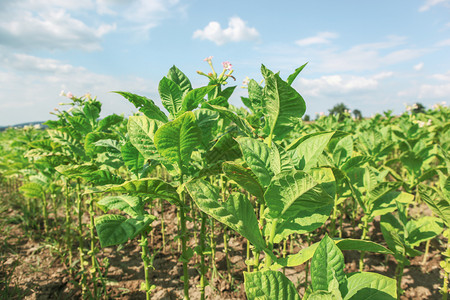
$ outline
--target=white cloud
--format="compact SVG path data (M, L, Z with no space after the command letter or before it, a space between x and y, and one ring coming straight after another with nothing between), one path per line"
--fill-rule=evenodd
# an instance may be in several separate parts
M423 69L424 65L424 63L422 62L419 63L413 66L413 69L417 71L419 71Z
M232 17L229 21L227 28L223 29L219 23L214 21L209 23L204 29L200 29L195 31L192 38L204 39L209 40L215 43L219 46L229 42L252 41L259 39L259 33L255 28L251 27L247 27L246 22L238 17Z
M80 19L75 17L68 10L76 10L91 6L89 1L56 1L20 0L7 4L0 13L0 44L8 47L24 49L47 49L51 50L60 49L71 49L73 48L91 51L101 49L100 42L102 36L116 29L116 24L105 24L89 25Z
M436 42L436 47L443 47L450 46L450 39L445 39L447 40L443 40L437 43Z
M298 89L307 95L317 97L330 96L345 95L359 93L363 93L372 91L378 87L380 81L393 75L393 72L383 72L368 77L360 76L333 75L329 76L322 76L319 78L313 79L299 78Z
M449 4L450 2L449 0L426 0L424 4L419 8L419 12L423 12L429 10L430 8L439 4Z
M70 91L77 97L89 92L103 103L102 110L102 116L114 113L120 114L122 113L129 114L136 111L134 107L119 95L109 92L117 90L127 91L146 96L154 100L158 102L157 87L157 83L138 77L116 77L93 72L85 68L71 65L57 60L37 57L28 55L19 54L10 56L4 55L0 57L0 86L3 86L0 90L0 125L11 125L23 122L34 121L41 121L52 117L49 113L60 102L64 102L64 98L59 96L60 90ZM160 101L155 104L160 105Z
M331 32L321 32L316 35L317 36L309 37L304 39L298 40L295 43L300 46L308 46L318 44L329 44L331 39L336 39L339 35L335 33Z

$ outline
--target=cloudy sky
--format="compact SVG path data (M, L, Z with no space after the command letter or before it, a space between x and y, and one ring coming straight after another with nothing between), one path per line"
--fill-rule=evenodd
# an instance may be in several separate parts
M135 109L118 95L109 92L119 90L128 91L149 97L160 104L157 88L159 81L174 64L191 78L195 88L206 84L205 78L196 74L196 70L209 71L209 65L202 60L211 55L216 69L221 69L221 61L230 61L233 65L236 82L229 82L240 86L246 76L261 81L260 68L262 63L285 78L296 68L305 63L310 62L293 85L307 102L307 114L313 116L321 111L326 112L336 103L343 102L351 109L360 109L365 116L391 109L396 113L404 111L404 104L419 102L428 107L435 103L450 100L450 0L395 0L363 1L357 0L271 1L140 0L0 0L0 126L53 118L49 113L65 99L59 95L61 90L80 96L90 92L103 102L103 116L113 113L131 114ZM246 89L237 89L231 103L240 106L240 96L246 96Z

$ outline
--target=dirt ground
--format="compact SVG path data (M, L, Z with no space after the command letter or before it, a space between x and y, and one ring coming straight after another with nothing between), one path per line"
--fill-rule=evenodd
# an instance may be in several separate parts
M63 259L67 259L67 254L58 249L58 225L63 223L63 216L58 216L56 223L53 217L51 221L54 237L45 239L37 230L25 231L20 212L17 207L5 207L6 203L2 201L0 213L0 294L3 299L79 299L81 295L76 276L71 278L68 268L63 264ZM145 299L145 294L139 290L144 277L140 251L137 241L132 241L121 247L110 247L99 251L100 262L105 258L109 258L110 266L108 270L106 299ZM156 286L151 299L182 299L183 288L182 275L182 264L178 261L177 241L169 241L164 249L161 248L160 221L154 221L154 240L149 250L156 252L153 263L154 268L151 272L151 282ZM439 291L442 281L439 264L441 257L440 252L445 248L438 238L431 241L430 253L424 265L422 264L423 256L412 258L410 266L405 267L402 288L406 291L400 299L442 299ZM228 282L226 257L223 253L223 239L218 240L216 263L219 275L206 289L207 299L246 299L243 283L243 273L247 268L244 262L246 251L246 241L242 237L231 235L229 243L232 280ZM366 253L366 271L376 272L394 278L396 263L392 256ZM305 272L304 265L293 268L287 268L284 273L295 285L302 296L304 292ZM191 282L190 299L200 299L200 294L196 286L199 284L198 257L194 256L189 266ZM176 235L176 226L173 222L176 218L175 210L167 205L164 217L167 226L166 233L169 239ZM344 251L347 273L358 271L359 252ZM349 222L344 222L343 237L359 238L360 232L354 231ZM383 243L378 223L376 220L369 235L376 242ZM294 243L294 253L307 244L300 240ZM190 246L196 247L196 240L191 236ZM74 245L74 260L77 256L76 245ZM212 269L210 266L208 274L210 279ZM222 236L221 232L217 230L217 236ZM423 244L419 250L424 250Z

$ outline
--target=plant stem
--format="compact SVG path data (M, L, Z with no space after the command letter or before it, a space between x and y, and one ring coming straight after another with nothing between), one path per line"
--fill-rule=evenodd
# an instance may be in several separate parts
M273 250L273 243L276 231L276 228L278 223L278 219L274 219L272 222L271 227L271 229L268 242L267 241L267 246L269 250ZM265 261L265 265L268 269L272 264L272 260L271 256L267 255L266 254Z
M431 239L426 242L425 251L423 258L422 265L424 265L426 263L429 251L429 250Z
M43 212L44 220L43 219L44 225L44 231L47 235L48 231L48 217L47 202L46 195L44 192L42 195L43 208Z
M189 284L188 263L188 259L185 255L187 254L187 235L186 226L185 211L185 207L186 203L184 195L184 191L180 191L179 195L181 206L179 210L180 215L181 239L181 247L182 255L181 253L183 264L183 271L184 293L184 299L186 300L190 299L189 296ZM180 185L183 185L183 174L181 174L180 179Z
M398 260L398 263L396 268L395 275L397 283L397 299L400 299L400 295L402 294L401 283L403 275L404 267L403 261ZM403 257L402 259L404 259Z
M368 223L368 218L366 217L364 217L363 224L363 231L362 235L361 240L365 240L366 239ZM364 261L365 251L361 251L359 263L359 268L361 273L364 269Z
M66 181L66 186L65 195L66 199L65 206L65 225L66 241L68 252L69 257L69 261L68 265L69 265L70 274L73 275L72 266L73 257L72 252L72 245L71 222L71 203L69 193L69 186L70 186L68 181Z
M77 181L76 196L77 194L78 222L78 233L79 243L78 250L79 248L80 266L80 273L81 275L80 282L82 290L82 297L84 300L86 293L87 290L85 268L84 253L83 225L82 221L83 211L82 203L81 190L80 192L81 186L80 180L78 177Z
M90 249L91 261L91 265L90 272L92 277L93 289L94 297L97 297L97 279L96 256L97 250L95 246L95 232L94 217L95 213L94 208L94 200L90 194L89 203L89 215L90 221L89 225L90 233Z
M146 299L149 300L151 299L151 289L149 273L150 260L148 250L148 241L147 232L145 231L141 233L140 247L141 245L141 257L144 265L145 287Z
M160 208L161 212L160 216L161 222L161 229L162 239L163 251L165 251L166 244L165 229L164 212L164 203L162 199L160 199Z
M205 279L206 272L205 257L204 253L205 249L205 241L206 227L206 223L207 217L205 213L201 213L202 222L201 220L201 226L199 240L201 250L200 261L200 294L201 300L205 300L205 296L206 278Z
M250 258L250 244L248 240L246 242L247 247L246 248L246 262L249 262ZM250 263L247 263L247 272L251 273L251 267Z

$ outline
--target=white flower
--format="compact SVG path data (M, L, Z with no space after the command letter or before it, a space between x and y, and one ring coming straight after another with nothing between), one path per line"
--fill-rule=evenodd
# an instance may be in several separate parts
M214 56L211 56L207 57L203 60L209 63L211 63L211 61L213 57Z
M248 85L250 81L250 79L247 75L246 77L243 81L243 85Z
M66 95L66 97L72 99L74 97L72 93L70 92L69 91Z

